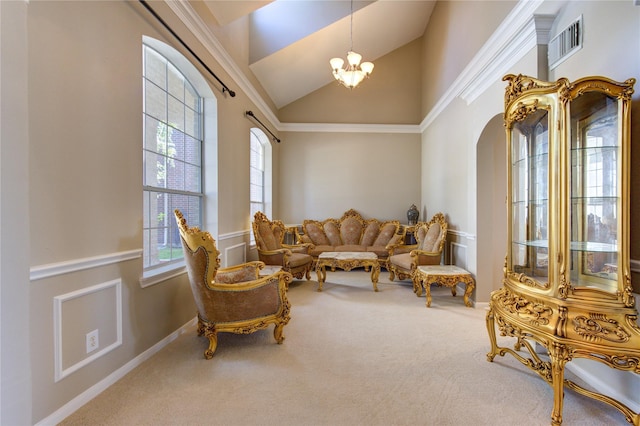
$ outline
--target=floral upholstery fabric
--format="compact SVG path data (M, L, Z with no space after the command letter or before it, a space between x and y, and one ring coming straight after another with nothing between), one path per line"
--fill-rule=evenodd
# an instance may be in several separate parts
M340 232L339 227L337 222L331 221L327 221L324 225L324 231L326 236L328 240L328 245L338 246L342 244L340 237Z
M420 249L426 251L436 251L438 245L440 241L441 229L440 225L437 223L433 223L424 234L423 239L420 245ZM424 232L424 228L420 229Z
M281 248L279 239L274 233L269 223L263 222L258 224L258 235L256 240L259 245L264 250L276 250Z
M216 272L215 278L216 282L221 283L238 283L250 281L255 280L259 277L259 270L256 265L252 264L247 264L241 268L228 271L224 271L220 270Z
M340 228L340 235L342 239L342 243L346 245L356 245L360 244L363 228L362 222L354 217L349 217L341 221Z
M380 224L376 221L369 221L364 230L362 237L361 244L365 246L370 246L375 245L375 242L379 235L380 231ZM382 244L377 244L378 246Z
M327 237L321 224L315 223L308 223L305 227L306 234L314 245L331 245Z
M370 245L377 246L385 246L389 244L394 236L397 235L397 227L392 223L385 223L382 227L375 241Z

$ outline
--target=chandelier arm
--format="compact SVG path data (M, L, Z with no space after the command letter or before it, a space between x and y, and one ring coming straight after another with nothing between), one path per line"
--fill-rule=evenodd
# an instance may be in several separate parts
M353 0L349 1L351 6L350 23L350 49L347 55L347 63L343 69L344 61L340 58L334 57L329 61L332 69L334 78L341 84L350 89L357 87L362 81L370 75L374 67L373 63L369 62L361 62L363 56L353 51Z

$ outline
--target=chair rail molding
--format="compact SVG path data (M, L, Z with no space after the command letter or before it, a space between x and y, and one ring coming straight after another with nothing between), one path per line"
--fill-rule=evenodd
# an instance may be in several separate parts
M30 280L33 281L74 272L89 269L135 259L142 257L143 249L137 249L133 250L112 253L91 257L82 258L66 261L58 262L36 266L30 268Z

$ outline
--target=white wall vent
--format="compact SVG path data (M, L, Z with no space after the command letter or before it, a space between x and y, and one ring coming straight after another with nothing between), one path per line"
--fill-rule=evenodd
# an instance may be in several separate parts
M549 42L548 49L548 57L549 69L553 69L565 60L582 48L583 32L583 20L582 15L562 31Z

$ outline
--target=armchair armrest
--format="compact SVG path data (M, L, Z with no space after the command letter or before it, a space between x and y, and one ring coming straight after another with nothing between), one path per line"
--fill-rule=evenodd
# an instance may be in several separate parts
M271 265L285 265L285 261L292 253L291 249L285 248L273 250L265 250L257 249L260 259L265 263Z
M260 270L265 266L265 263L260 261L252 261L246 263L225 268L219 268L215 277L215 281L219 283L234 283L250 281L258 279Z
M389 256L393 255L407 253L411 252L413 250L417 249L418 245L417 244L411 245L407 245L402 242L400 242L396 244L390 244L385 247L389 250Z
M298 244L292 245L282 244L282 247L291 250L291 252L296 253L308 254L310 249L313 245L310 243L300 243Z
M412 259L412 264L417 266L422 265L436 265L440 264L441 256L442 252L433 252L415 249L410 252L410 255Z

